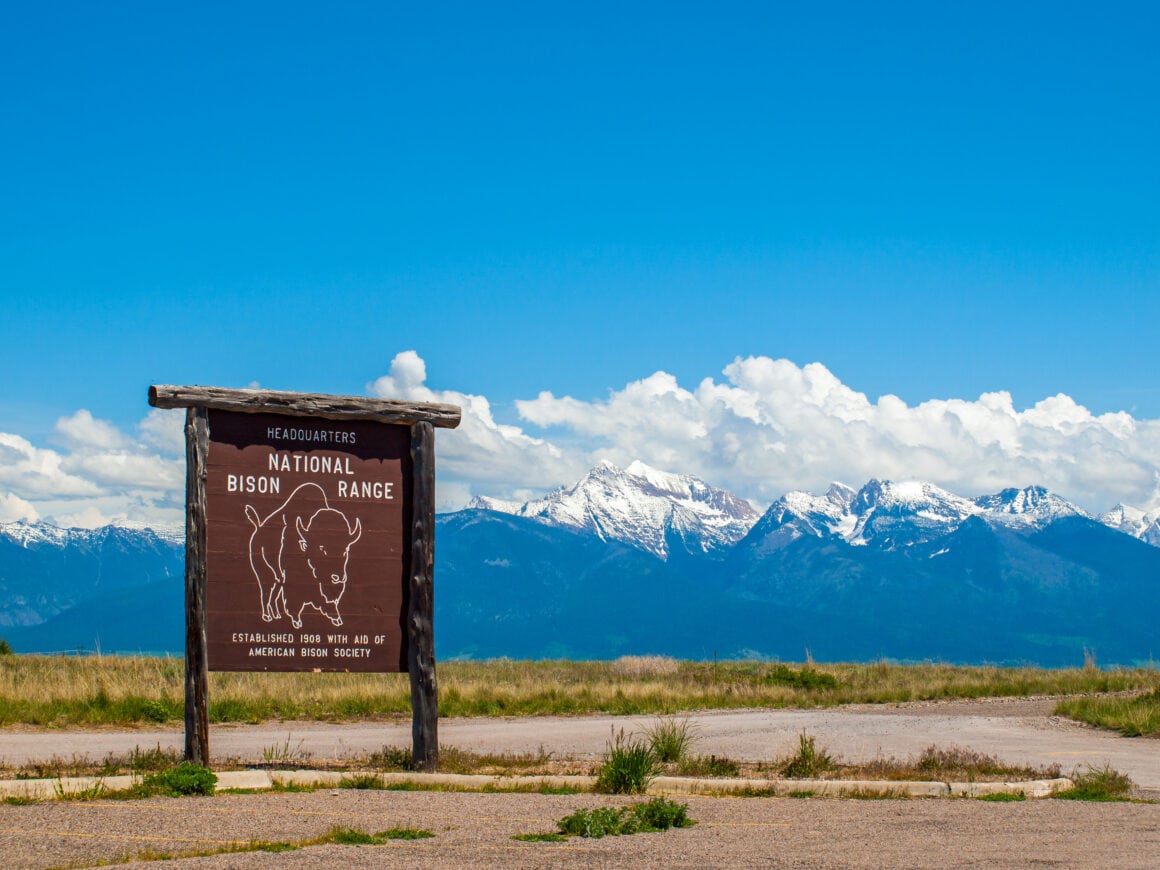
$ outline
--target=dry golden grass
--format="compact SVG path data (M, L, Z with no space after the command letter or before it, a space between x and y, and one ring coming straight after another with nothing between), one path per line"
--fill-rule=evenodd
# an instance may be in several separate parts
M948 665L841 664L783 665L761 662L687 662L658 657L635 657L614 662L529 661L450 662L439 665L440 712L448 716L572 714L599 712L618 714L670 714L694 709L808 707L858 703L887 703L929 699L1074 695L1160 689L1160 672L1149 669L1120 670L959 667ZM0 724L57 725L181 721L184 695L183 666L181 659L136 657L56 657L21 655L0 657ZM410 695L407 675L212 673L209 680L211 720L255 722L282 719L346 720L410 715Z

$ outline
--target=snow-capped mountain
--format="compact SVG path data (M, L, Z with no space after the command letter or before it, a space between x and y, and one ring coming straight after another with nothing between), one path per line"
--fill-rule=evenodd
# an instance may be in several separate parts
M1058 519L1071 516L1089 517L1082 509L1041 487L1009 488L996 494L970 499L958 496L929 483L917 481L892 482L872 479L858 491L837 482L822 497L804 492L790 492L778 499L754 527L750 537L760 539L764 550L778 549L805 535L817 537L836 536L855 546L873 545L886 550L930 541L954 530L970 517L976 516L991 524L1028 532L1042 528Z
M1064 517L1077 516L1091 518L1089 514L1072 503L1039 486L1030 486L1022 489L1008 488L994 495L981 496L973 500L982 510L982 516L989 522L1014 528L1037 529Z
M1130 535L1154 546L1160 547L1160 509L1152 511L1146 511L1130 506L1121 503L1106 513L1100 516L1099 520L1106 525Z
M183 536L170 532L163 536L151 530L109 526L96 529L62 528L46 523L21 521L0 524L0 626L34 626L64 611L90 600L117 594L123 590L183 577L184 560Z
M536 519L549 524L592 532L603 540L625 542L667 560L675 545L690 553L706 553L727 547L744 537L760 515L748 502L724 490L710 486L696 477L663 472L638 461L624 469L604 460L571 487L563 487L540 499L521 504L480 497L468 506Z
M152 536L169 543L184 544L184 529L164 527L153 528L135 524L117 522L96 529L76 528L64 528L45 522L30 522L21 520L12 522L0 522L0 538L5 538L26 548L41 546L58 547L103 541L114 530L122 530Z

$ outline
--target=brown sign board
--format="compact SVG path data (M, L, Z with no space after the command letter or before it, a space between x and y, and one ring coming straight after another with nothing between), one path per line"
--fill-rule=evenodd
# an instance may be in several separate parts
M222 671L334 671L407 672L406 624L412 513L411 427L362 419L342 420L209 409L208 416L209 445L206 466L206 622L208 669Z

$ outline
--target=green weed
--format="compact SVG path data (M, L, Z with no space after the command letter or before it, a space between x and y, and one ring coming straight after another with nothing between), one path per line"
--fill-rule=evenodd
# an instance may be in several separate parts
M327 843L334 843L344 845L380 845L390 840L414 840L435 837L433 833L421 829L403 828L394 828L371 834L358 829L338 826L331 829L320 837L303 844L304 845L319 845Z
M595 787L597 791L612 794L642 794L660 771L659 763L651 747L643 740L626 736L622 727L609 743Z
M598 839L607 836L614 836L667 830L674 827L681 828L696 824L687 816L688 805L679 804L664 798L655 798L647 802L620 808L602 807L589 810L581 809L557 822L560 834Z
M1073 787L1053 794L1052 797L1058 799L1103 802L1122 801L1129 801L1133 785L1131 778L1112 768L1108 763L1101 767L1088 766L1085 771L1077 771L1072 775Z
M184 762L173 768L144 776L140 788L151 794L164 795L173 797L214 794L217 777L211 770L200 765Z
M826 771L832 770L835 766L833 759L823 750L816 749L815 738L803 731L799 736L799 748L797 753L780 763L780 773L787 778L800 779L814 778Z
M663 763L678 763L687 756L692 746L696 741L695 727L687 717L679 718L668 717L659 719L644 731L650 747L657 760Z
M420 829L406 828L392 828L373 835L382 840L415 840L431 838L435 836L432 832Z

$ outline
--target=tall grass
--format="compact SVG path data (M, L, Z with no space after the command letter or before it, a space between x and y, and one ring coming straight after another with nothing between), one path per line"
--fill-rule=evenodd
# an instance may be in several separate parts
M1160 688L1144 694L1135 696L1087 697L1062 700L1055 708L1055 713L1095 725L1116 730L1126 736L1160 736Z
M616 662L528 661L447 662L439 665L440 714L446 716L529 715L591 713L670 715L696 709L811 707L856 703L888 703L933 699L1155 691L1160 688L1160 672L1150 669L1119 670L964 667L936 664L813 664L805 667L753 661L695 662L660 659L649 664ZM181 722L184 696L183 661L177 658L124 657L59 657L20 655L0 657L0 726L16 724L53 725ZM210 718L216 722L255 722L284 719L344 720L404 716L410 713L409 679L405 674L315 674L211 673L209 686Z

